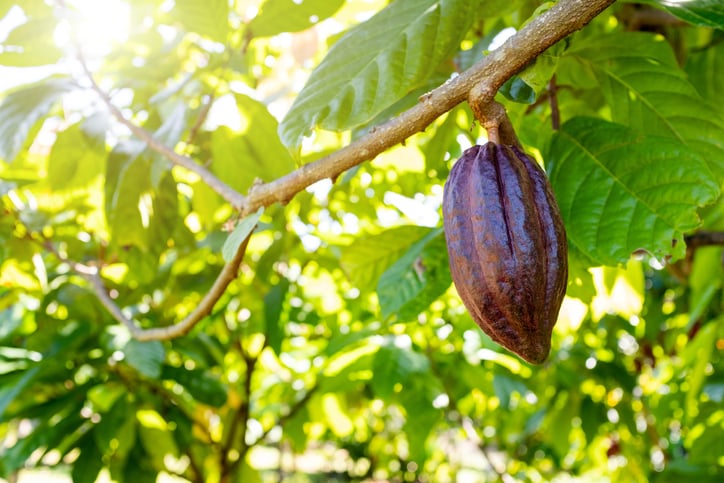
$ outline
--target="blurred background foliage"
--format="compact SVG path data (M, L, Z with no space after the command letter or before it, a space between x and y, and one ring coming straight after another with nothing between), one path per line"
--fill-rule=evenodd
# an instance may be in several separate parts
M320 181L284 204L267 207L252 238L241 271L209 315L186 336L169 341L138 342L109 314L73 263L98 267L112 300L145 328L170 325L193 311L223 265L222 250L235 211L195 174L172 164L129 131L128 121L147 130L163 144L198 161L239 192L246 193L256 180L271 181L338 149L416 102L418 96L468 67L550 4L531 0L483 1L174 0L0 0L0 477L25 482L38 475L75 481L311 482L316 481L721 481L724 476L724 336L722 240L724 209L718 195L724 181L724 32L724 13L718 1L616 3L580 32L548 51L500 91L523 144L546 165L562 209L571 244L571 278L547 362L534 368L496 345L475 326L450 283L440 210L442 187L452 163L469 146L486 140L467 106L459 105L419 135L332 180Z

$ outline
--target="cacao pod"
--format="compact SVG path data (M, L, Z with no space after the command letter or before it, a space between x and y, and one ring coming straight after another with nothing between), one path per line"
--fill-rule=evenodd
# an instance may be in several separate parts
M541 364L549 355L551 335L565 293L567 282L567 242L560 212L547 177L539 165L519 148L489 142L485 145L470 147L453 166L444 188L443 203L444 226L452 279L464 304L477 324L496 342L531 363Z

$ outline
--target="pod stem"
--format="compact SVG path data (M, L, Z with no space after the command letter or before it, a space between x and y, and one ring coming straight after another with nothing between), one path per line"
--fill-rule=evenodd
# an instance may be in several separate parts
M487 132L489 141L498 144L516 146L523 149L516 135L511 122L503 105L494 100L495 92L484 88L480 84L469 91L468 102L476 119Z

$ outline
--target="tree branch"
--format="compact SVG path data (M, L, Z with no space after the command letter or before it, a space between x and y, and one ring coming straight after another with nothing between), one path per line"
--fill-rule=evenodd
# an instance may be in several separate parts
M238 209L244 197L237 191L225 183L210 171L189 157L178 153L157 139L148 131L129 120L123 114L112 102L108 94L100 88L87 66L80 49L78 55L81 65L91 85L92 90L98 95L115 119L130 130L135 136L145 142L149 148L165 157L174 164L185 168L199 176L205 183L234 207ZM202 110L200 119L206 116L210 107L211 100Z
M225 265L208 291L194 310L181 321L173 325L164 327L144 329L140 328L137 323L125 316L120 308L107 292L97 268L65 260L70 263L74 270L86 279L90 284L93 291L104 307L110 312L114 319L128 328L134 338L141 341L160 340L166 340L178 337L186 334L200 321L210 313L216 303L225 292L228 286L237 276L238 270L245 253L251 235L241 244L233 260Z
M239 204L241 215L246 216L262 206L268 206L276 202L286 203L296 194L317 181L327 178L335 179L343 172L365 161L371 160L384 151L423 130L440 116L464 101L473 87L480 85L482 89L494 94L504 82L522 69L544 51L560 40L583 27L616 0L561 0L554 7L537 17L509 39L499 48L492 52L471 68L420 98L418 104L340 150L312 163L305 165L289 174L271 182L255 186Z
M471 68L420 98L418 104L336 152L317 161L303 166L287 175L270 182L252 186L246 198L195 161L176 152L156 139L149 132L127 119L95 81L81 56L81 64L94 90L104 102L114 117L151 148L174 163L195 173L244 216L276 202L286 203L298 193L317 181L327 178L335 179L346 170L374 158L379 154L424 129L439 117L465 100L474 88L480 99L493 101L496 92L504 82L522 69L548 48L560 40L583 27L616 0L561 0L552 8L534 19L502 45ZM108 294L97 270L75 264L74 268L87 279L102 303L115 319L127 327L137 340L164 340L183 335L208 314L236 275L248 242L248 238L239 248L232 262L226 265L197 308L182 321L174 325L162 328L142 329L126 317Z

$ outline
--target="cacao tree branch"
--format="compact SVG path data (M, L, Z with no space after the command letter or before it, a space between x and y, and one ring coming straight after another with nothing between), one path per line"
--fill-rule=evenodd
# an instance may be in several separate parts
M98 85L88 67L80 50L78 50L78 57L83 70L91 85L91 89L96 93L116 120L130 130L136 137L145 142L150 149L162 155L172 163L182 167L196 174L211 188L235 208L239 208L241 202L244 198L241 194L218 178L210 171L189 157L178 153L157 139L148 131L126 118L119 108L115 106L107 93ZM205 117L210 107L211 99L202 111L201 118Z
M273 181L252 186L246 198L187 156L183 156L153 137L151 133L127 119L95 81L86 64L80 56L82 66L91 83L92 89L98 94L113 116L153 150L161 154L174 163L195 173L244 216L276 202L286 203L298 193L317 181L327 178L335 179L346 170L374 158L381 153L424 129L438 118L466 99L474 87L476 100L483 102L493 101L496 92L504 82L522 69L548 48L560 40L583 27L616 0L562 0L552 8L534 19L502 45L468 70L421 97L418 104L336 152ZM182 321L172 326L162 328L142 329L123 315L121 310L108 294L97 271L79 271L90 283L102 303L117 321L128 327L134 337L140 340L163 340L183 335L208 314L236 275L248 242L248 238L239 248L233 260L225 266L210 290L196 309Z
M616 0L561 0L556 5L533 20L498 48L468 70L421 97L419 103L340 150L312 163L305 165L285 176L268 183L255 186L239 204L241 215L246 216L262 206L268 206L276 202L286 203L296 194L317 181L327 178L335 179L343 172L363 162L367 161L418 132L422 131L436 119L465 100L473 87L477 86L492 99L500 86L544 51L560 40L583 27Z
M116 321L127 327L133 337L140 341L167 340L185 335L199 322L211 312L215 304L225 292L230 283L237 277L238 270L244 256L251 235L249 235L239 248L234 258L224 266L211 287L193 311L182 320L172 326L143 329L137 323L126 316L107 291L97 267L90 266L71 261L61 257L65 262L70 264L74 271L87 280L97 298Z

